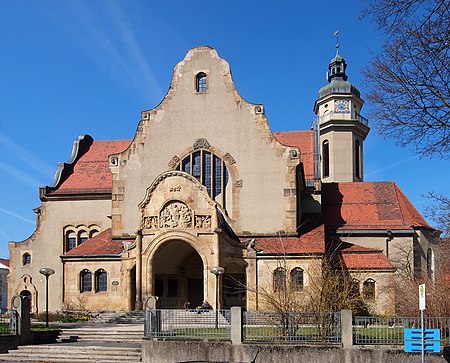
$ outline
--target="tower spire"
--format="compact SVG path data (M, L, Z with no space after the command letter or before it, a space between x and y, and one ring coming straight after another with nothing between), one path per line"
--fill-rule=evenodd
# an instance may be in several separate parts
M336 38L336 55L340 54L339 53L339 30L336 30L333 34Z
M339 53L339 30L336 30L333 34L336 38L336 56L332 59L328 68L327 78L328 82L335 80L342 80L347 81L348 78L346 74L346 69L347 65L344 59Z

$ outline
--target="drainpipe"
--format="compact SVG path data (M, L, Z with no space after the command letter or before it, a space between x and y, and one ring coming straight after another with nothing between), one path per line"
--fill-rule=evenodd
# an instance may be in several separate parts
M142 308L142 232L143 231L140 230L136 231L136 298L135 296L136 302L136 307L135 305L136 310L141 310Z
M387 230L386 247L385 249L386 253L386 257L389 257L389 243L392 239L393 241L393 232L391 230Z

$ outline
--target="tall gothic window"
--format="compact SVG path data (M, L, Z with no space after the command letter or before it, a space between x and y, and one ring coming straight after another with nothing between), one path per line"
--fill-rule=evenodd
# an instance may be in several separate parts
M286 271L284 268L280 267L276 269L275 270L273 274L273 286L274 292L284 292L286 289Z
M85 231L81 231L80 233L79 231L78 237L79 239L78 244L82 244L83 243L87 240L88 240L89 236L88 238L88 233Z
M95 276L95 291L98 292L102 292L107 291L107 273L105 270L101 269L100 269L96 271Z
M290 274L291 276L291 284L293 289L298 291L303 289L304 282L303 277L304 279L304 273L303 269L297 267L293 269L292 270Z
M200 149L192 153L184 158L177 167L177 169L186 172L193 176L206 187L208 193L211 197L222 205L222 207L226 208L226 187L228 182L229 176L226 166L222 159L207 150Z
M322 177L324 178L329 177L329 141L327 140L325 140L322 145Z
M66 234L66 239L65 248L66 252L67 252L75 248L77 244L77 237L74 231L68 231Z
M199 93L205 93L207 90L207 77L205 73L203 72L201 72L196 75L196 91Z
M360 281L356 279L352 279L351 281L350 290L350 297L355 298L360 296Z
M82 270L80 274L80 292L88 292L92 291L92 274L89 270L85 269L86 270Z
M372 301L375 300L375 280L374 280L370 278L366 280L365 280L363 284L363 297L364 299Z

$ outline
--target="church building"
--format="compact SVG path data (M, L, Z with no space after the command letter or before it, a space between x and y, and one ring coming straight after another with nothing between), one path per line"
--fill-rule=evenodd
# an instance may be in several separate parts
M311 288L326 256L335 255L374 315L392 313L395 307L394 280L399 269L406 267L413 273L434 272L434 231L394 182L364 182L364 142L369 132L368 121L361 114L363 103L359 89L347 80L346 62L338 52L330 62L327 83L320 90L313 109L317 116L309 130L271 132L262 104L253 104L243 99L233 83L229 65L209 46L192 48L174 69L169 91L157 107L142 112L133 140L95 140L88 134L75 139L70 160L59 164L52 184L39 189L41 205L35 209L37 223L35 232L23 242L10 242L9 296L20 295L29 296L33 312L43 312L45 307L45 277L38 272L44 266L56 272L50 277L49 310L76 309L103 311L143 309L148 296L158 296L161 308L182 308L186 300L196 307L204 300L222 307L241 306L249 310L268 309L264 296L291 287L300 297Z

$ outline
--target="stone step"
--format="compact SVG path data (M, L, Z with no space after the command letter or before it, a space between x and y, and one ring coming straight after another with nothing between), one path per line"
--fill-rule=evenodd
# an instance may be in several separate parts
M72 336L70 337L60 337L57 341L58 343L77 342L86 342L93 343L98 342L119 343L124 342L132 344L138 344L142 342L142 337L133 339L133 338L126 339L122 339L119 337L116 338L112 337L103 338L98 336L88 337L80 337Z
M145 317L145 312L142 310L138 311L123 311L105 312L98 315L94 318L89 321L93 324L100 323L113 323L117 324L138 323L144 323Z
M141 357L141 353L133 354L116 354L112 355L107 352L73 352L69 353L47 352L35 352L31 351L27 352L22 352L10 351L9 354L9 358L14 359L18 357L29 358L47 358L45 359L56 358L61 359L70 358L74 361L78 361L78 359L86 359L95 360L100 359L104 360L117 361L129 360L140 361Z
M110 363L111 361L109 358L103 359L82 358L78 357L63 358L53 357L43 358L45 357L23 357L17 356L13 357L9 357L7 354L6 357L2 357L2 354L0 354L0 362L14 363L31 362L54 363ZM124 359L120 361L123 363L138 363L142 361L135 359L132 360Z

